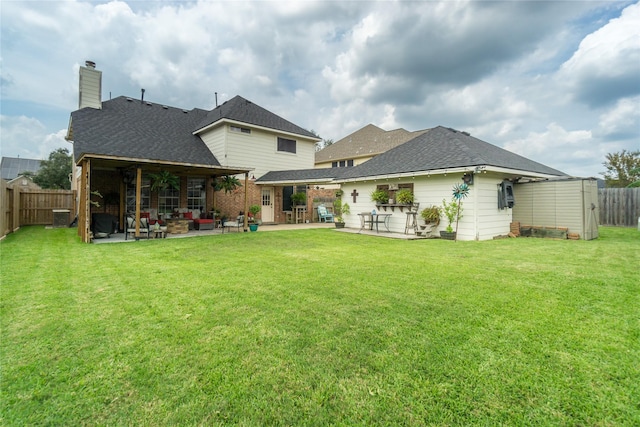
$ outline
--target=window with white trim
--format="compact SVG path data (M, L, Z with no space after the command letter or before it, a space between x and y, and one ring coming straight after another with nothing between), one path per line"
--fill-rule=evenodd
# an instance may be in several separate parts
M251 134L251 129L247 128L230 125L230 130L233 132L235 132L247 134Z
M206 205L206 199L205 178L195 178L189 177L187 180L187 209L196 209L203 210Z
M143 176L141 187L141 210L146 211L150 208L150 179ZM126 185L126 206L127 212L135 212L136 208L136 185L135 181L132 183Z

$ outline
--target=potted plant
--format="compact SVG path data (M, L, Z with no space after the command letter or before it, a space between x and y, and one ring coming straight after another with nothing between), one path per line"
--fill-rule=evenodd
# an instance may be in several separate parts
M445 199L443 199L443 211L448 220L448 224L445 231L440 232L442 238L453 240L457 240L457 233L458 223L462 217L462 199L468 197L469 188L467 184L456 184L453 188L453 197L451 202L447 203ZM456 228L454 230L452 226L454 219Z
M387 204L389 200L389 194L387 190L381 189L375 189L371 194L371 200L375 202L377 203L375 204Z
M423 209L420 213L421 218L424 220L425 224L432 224L437 225L439 224L441 215L442 215L441 208L437 206L431 206Z
M250 231L254 232L258 230L258 224L259 226L258 220L256 216L261 210L261 206L259 205L251 205L249 209L249 217L252 218L253 223L249 224Z
M294 193L290 196L293 205L296 206L302 205L306 205L306 200L307 198L306 193L302 192L296 192L298 193Z
M405 188L398 191L395 196L396 203L402 204L406 204L408 205L413 203L414 201L414 194L408 189Z
M335 214L334 223L336 228L344 228L345 224L343 215L347 215L350 214L350 207L348 203L342 203L342 199L336 199L333 203Z
M454 198L451 202L447 203L446 199L443 199L443 203L442 212L447 220L447 225L445 230L440 232L441 238L449 240L454 240L456 236L456 233L453 228L453 224L456 219L456 214L458 215L458 219L462 216L460 211L458 202Z

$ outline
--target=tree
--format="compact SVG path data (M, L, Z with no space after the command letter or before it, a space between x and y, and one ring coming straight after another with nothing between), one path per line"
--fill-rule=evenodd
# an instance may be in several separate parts
M604 176L607 187L627 187L633 185L640 180L640 151L627 152L625 149L620 152L614 153L608 153L605 157L607 161L603 163L607 171L601 174Z
M48 160L41 161L39 170L33 178L34 182L44 189L70 189L70 184L69 176L72 172L72 157L67 148L59 148L50 153Z

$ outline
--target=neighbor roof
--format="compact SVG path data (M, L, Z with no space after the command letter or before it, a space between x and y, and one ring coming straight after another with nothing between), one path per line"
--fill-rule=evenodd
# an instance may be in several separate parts
M251 125L278 130L289 133L296 134L310 138L320 140L315 134L296 125L279 116L240 96L236 96L207 113L205 118L197 125L195 131L199 131L215 123L225 120L230 120L245 123Z
M438 126L409 141L375 157L368 161L352 168L346 168L342 178L344 179L435 170L441 170L449 168L481 166L492 166L557 176L567 175L562 172L531 160L471 136L467 133L444 127Z
M35 174L40 170L41 160L33 159L9 157L2 157L0 164L1 179L12 180L21 175L22 173L27 171Z
M74 145L74 152L76 163L83 155L111 156L123 158L148 159L153 160L216 166L220 165L218 161L200 138L192 133L207 115L207 111L199 109L186 110L124 97L118 97L102 103L102 109L84 108L71 113L71 123Z
M315 156L315 163L319 163L377 155L395 147L427 131L425 130L411 132L401 128L389 131L386 131L372 124L368 125L360 129L332 144L317 152Z

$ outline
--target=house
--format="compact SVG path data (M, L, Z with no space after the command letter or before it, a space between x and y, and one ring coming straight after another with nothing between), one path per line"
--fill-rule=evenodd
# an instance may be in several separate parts
M316 183L336 183L341 185L344 201L350 204L351 214L345 218L347 227L360 227L359 212L370 212L374 209L383 209L392 214L389 223L390 231L404 233L407 220L406 211L398 205L377 206L369 196L376 189L387 189L392 199L395 192L403 188L411 189L421 209L432 205L441 206L443 199L451 200L453 186L465 182L470 185L469 197L463 200L463 216L458 227L458 240L485 240L509 233L513 204L502 204L505 187L512 189L520 181L546 180L566 176L562 172L513 153L473 137L467 133L439 126L421 133L414 138L351 168L336 168L305 171L281 171L267 173L257 181L275 185L286 185L303 182ZM447 225L441 222L440 229L444 229Z
M230 194L216 194L215 207L233 217L240 211L247 211L250 204L262 204L262 221L279 221L284 215L281 208L282 189L267 185L257 187L252 180L268 170L312 168L314 163L315 145L319 140L314 134L239 96L235 97L211 110L195 108L188 110L150 102L144 99L144 90L139 100L123 96L105 101L101 99L102 75L93 62L89 61L79 71L79 109L72 112L66 139L73 143L73 155L77 170L74 185L79 194L78 231L84 242L90 241L91 213L108 213L117 217L122 225L126 213L134 213L138 219L141 211L148 210L168 215L179 209L188 209L200 216L209 214L214 207L214 181L220 177L238 175L244 178L243 189ZM179 188L169 188L152 191L152 176L163 172L179 177ZM104 198L99 208L91 201L97 190Z
M426 132L426 130L411 132L401 128L390 131L386 131L372 124L369 124L364 127L356 131L332 144L317 152L315 156L315 168L349 167L358 165L409 140Z
M27 190L38 190L42 188L32 180L32 176L38 172L41 166L41 161L42 160L10 157L2 157L0 164L0 169L1 177L9 187L14 187L18 186L22 189Z

